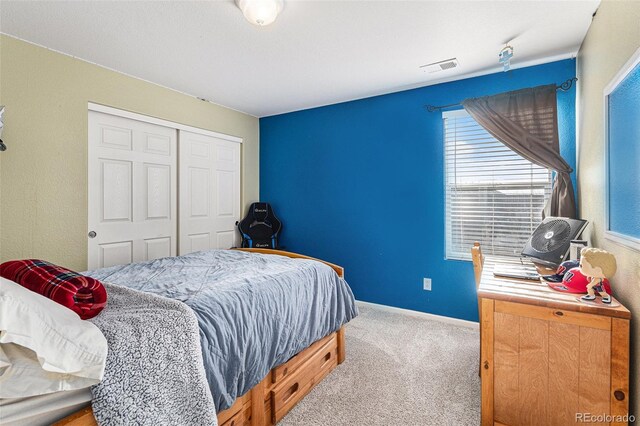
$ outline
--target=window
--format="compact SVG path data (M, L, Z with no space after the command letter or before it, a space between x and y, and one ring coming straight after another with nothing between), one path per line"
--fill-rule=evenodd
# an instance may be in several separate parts
M463 110L443 112L445 147L446 222L446 258L470 260L470 249L475 241L480 241L484 255L516 257L520 254L533 231L542 220L542 211L551 191L552 180L551 171L526 160L493 137Z

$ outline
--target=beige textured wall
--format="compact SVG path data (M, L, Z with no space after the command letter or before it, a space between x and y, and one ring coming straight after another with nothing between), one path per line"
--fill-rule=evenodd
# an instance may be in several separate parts
M640 415L640 334L640 253L605 239L603 235L604 223L604 168L603 89L620 69L640 46L640 1L603 1L581 47L578 57L578 99L577 103L578 149L578 179L581 216L591 221L592 243L617 255L618 271L612 282L614 294L633 314L632 327L631 374L632 380L631 401L632 411L636 416Z
M259 200L259 122L257 118L199 100L195 98L18 40L0 34L0 101L6 105L4 139L9 149L1 154L0 185L0 260L33 257L46 259L77 270L84 270L87 260L87 102L93 102L244 138L242 153L242 205Z

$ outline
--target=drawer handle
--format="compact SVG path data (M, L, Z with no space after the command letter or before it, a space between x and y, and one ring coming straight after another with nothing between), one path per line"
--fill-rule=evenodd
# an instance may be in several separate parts
M489 365L488 361L485 361L484 364L484 369L488 370L489 369Z
M619 401L623 401L625 398L625 394L624 392L620 390L616 390L614 393L614 397Z
M285 404L298 392L299 388L299 384L300 383L296 382L289 388L288 394L283 400L283 404Z
M323 361L322 366L323 368L325 364L326 366L326 364L331 358L332 353L330 352L326 354Z
M561 311L555 311L554 314L556 316L562 317L565 314Z

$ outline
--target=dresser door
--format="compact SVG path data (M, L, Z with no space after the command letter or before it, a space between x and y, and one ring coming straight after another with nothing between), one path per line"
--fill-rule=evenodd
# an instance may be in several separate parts
M604 316L523 304L491 300L486 306L493 311L483 313L483 424L515 425L562 425L585 424L587 415L606 416L624 413L626 401L616 400L617 387L626 391L625 377L624 354L628 340L628 321ZM599 423L592 420L588 424L597 425L619 424L605 421ZM612 338L622 340L612 350ZM487 338L492 340L492 352L487 342ZM622 325L627 330L619 330L617 325Z

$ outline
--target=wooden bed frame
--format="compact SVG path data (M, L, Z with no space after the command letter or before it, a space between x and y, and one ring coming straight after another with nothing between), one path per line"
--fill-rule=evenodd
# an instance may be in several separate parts
M264 379L245 394L237 399L232 407L218 413L217 417L219 426L266 426L274 425L283 418L286 414L338 365L345 360L345 335L343 326L337 331L315 342L283 364L271 370ZM90 405L54 424L54 426L93 426L97 425ZM344 277L344 269L340 266L299 254L280 250L249 248L237 248L243 251L315 260L330 266L340 277Z

